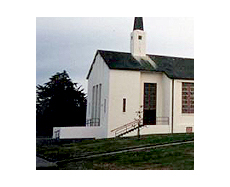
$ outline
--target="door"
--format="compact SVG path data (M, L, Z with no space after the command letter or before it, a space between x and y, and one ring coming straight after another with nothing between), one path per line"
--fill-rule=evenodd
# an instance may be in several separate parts
M156 125L156 102L157 84L155 83L144 83L144 99L143 116L143 124L146 125Z

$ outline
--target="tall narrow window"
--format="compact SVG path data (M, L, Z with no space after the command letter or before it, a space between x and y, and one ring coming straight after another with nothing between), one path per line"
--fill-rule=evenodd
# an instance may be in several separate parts
M126 98L123 98L123 112L126 112Z
M91 118L94 118L95 108L95 86L93 86L92 95L92 107Z
M183 82L182 85L182 113L194 113L194 83Z
M101 108L101 94L102 84L99 84L99 88L98 92L99 90L98 97L98 114L97 118L101 119L100 118Z
M95 114L94 118L97 118L98 116L98 85L96 85L96 89L95 93L96 91L95 104Z
M97 85L93 86L92 95L92 107L91 111L92 111L91 115L91 119L90 126L100 126L100 116L101 112L100 114L101 106L101 98L102 84ZM89 104L90 106L90 103ZM90 111L90 108L89 109Z

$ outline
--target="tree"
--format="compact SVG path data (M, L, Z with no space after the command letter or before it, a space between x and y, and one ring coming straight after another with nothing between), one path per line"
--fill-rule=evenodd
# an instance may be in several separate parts
M69 77L69 76L65 70L61 73L57 73L51 77L49 82L45 83L44 86L40 85L37 86L36 95L37 93L36 104L36 129L38 135L52 135L52 131L53 127L74 126L84 126L86 118L86 95L83 88L76 83L73 83Z

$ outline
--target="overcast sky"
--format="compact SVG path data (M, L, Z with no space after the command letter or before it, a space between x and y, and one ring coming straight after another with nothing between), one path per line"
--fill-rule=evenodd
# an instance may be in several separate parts
M57 72L67 71L73 82L78 82L87 92L87 85L86 76L93 60L95 54L98 49L117 51L126 52L130 52L130 34L133 28L134 17L110 17L102 17L56 18L50 18L38 17L36 20L36 84L43 84L49 81L49 78ZM184 57L194 57L194 29L193 18L161 18L143 17L144 27L147 37L147 53L149 54L173 56Z

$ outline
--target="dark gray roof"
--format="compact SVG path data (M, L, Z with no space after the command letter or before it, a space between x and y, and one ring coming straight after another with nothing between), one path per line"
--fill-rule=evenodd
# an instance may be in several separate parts
M141 17L135 17L133 30L144 30L143 23L143 18Z
M170 57L166 56L152 55L146 55L150 57L150 59L154 61L156 65L156 69L151 63L151 62L145 59L136 60L130 53L118 52L110 51L98 50L96 55L95 56L99 53L102 57L110 69L127 70L142 71L163 72L170 78L173 79L189 79L193 80L194 78L194 59L188 58ZM88 79L94 64L95 58L88 73L87 78Z
M194 80L194 59L188 58L170 57L166 56L152 55L148 55L156 64L157 66L156 71L163 72L170 78L173 79L189 79Z

